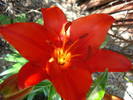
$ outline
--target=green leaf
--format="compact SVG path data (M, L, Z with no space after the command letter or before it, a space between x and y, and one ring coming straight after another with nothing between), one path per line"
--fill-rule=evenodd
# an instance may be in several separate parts
M111 37L107 36L105 41L104 41L100 47L100 48L104 48L107 44L109 42L110 38Z
M43 92L46 97L47 95L48 99L49 100L61 100L61 97L59 95L56 91L52 84L49 80L45 80L41 82L34 87L33 91L29 94L30 96L30 94L36 96L33 94L42 93Z
M40 18L35 21L35 22L39 24L43 24L43 20L44 19Z
M89 93L87 95L87 100L102 100L103 97L105 93L105 89L108 77L108 72L106 71L107 72L103 72L94 82L92 88L91 88Z
M50 81L49 80L45 80L41 82L34 87L36 88L40 87L44 87L51 86L52 85Z
M129 79L126 75L124 78L124 79L129 82L132 83L133 83L133 80Z
M7 55L4 59L4 60L16 63L11 66L10 67L10 68L6 70L1 73L0 72L0 76L9 75L11 75L17 73L20 69L27 61L27 60L22 57L18 54L7 54Z
M0 79L0 84L5 80L1 79Z
M18 64L14 64L13 66L10 66L12 67L6 70L1 73L0 72L0 76L9 75L7 74L11 75L17 73L18 73L18 72L22 66L22 64L20 63L16 63Z
M48 97L48 100L61 100L61 98L57 92L56 91L54 87L52 86L51 85Z
M48 96L49 91L51 86L52 86L52 83L50 81L46 80L45 80L41 82L35 86L34 87L31 93L28 95L26 100L33 100L34 96L37 94L44 93L45 96Z
M27 60L17 53L13 54L7 54L5 58L3 58L7 61L15 62L19 63L23 63L22 64L27 62Z
M9 17L2 14L0 14L0 25L9 24L19 22L27 22L27 18L25 13L23 13L18 15L13 19L12 19Z
M13 21L14 23L19 22L26 22L27 20L26 14L24 13L17 15L15 19Z
M27 99L25 100L33 100L33 99L36 94L34 93L30 93L27 97Z
M11 24L11 19L7 16L0 14L0 25L9 24Z

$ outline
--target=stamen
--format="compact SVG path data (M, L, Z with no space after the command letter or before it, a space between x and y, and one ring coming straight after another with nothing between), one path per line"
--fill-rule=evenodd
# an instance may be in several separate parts
M62 48L63 48L64 50L65 46L67 40L67 37L64 37Z
M76 55L72 55L71 58L78 57L76 56L81 56L81 54L74 54Z
M70 49L79 41L77 40L73 42L66 50L66 52L70 51Z
M50 58L48 62L50 63L54 61L54 60L53 56L52 58Z
M55 49L55 50L54 54L59 64L65 64L70 62L71 57L71 53L70 52L66 52L63 48L59 48Z

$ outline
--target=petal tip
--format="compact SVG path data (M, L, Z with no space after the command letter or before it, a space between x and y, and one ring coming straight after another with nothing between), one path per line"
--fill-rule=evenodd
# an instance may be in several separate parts
M113 21L114 23L116 19L112 16L111 15L102 13L103 14L97 14L101 16L98 17L102 16L100 17L107 21L111 23L112 25Z

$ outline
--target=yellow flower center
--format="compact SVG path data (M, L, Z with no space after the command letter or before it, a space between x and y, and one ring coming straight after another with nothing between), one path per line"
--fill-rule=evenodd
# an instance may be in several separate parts
M69 64L69 63L71 59L71 53L66 50L65 50L62 48L57 48L56 50L55 48L54 54L59 64L64 65L65 64Z
M71 63L72 58L79 56L81 55L79 54L72 54L72 52L70 52L72 48L78 41L75 41L65 49L65 41L62 47L57 47L59 48L55 47L55 48L52 56L49 60L50 63L54 61L58 61L56 62L64 67L68 67Z

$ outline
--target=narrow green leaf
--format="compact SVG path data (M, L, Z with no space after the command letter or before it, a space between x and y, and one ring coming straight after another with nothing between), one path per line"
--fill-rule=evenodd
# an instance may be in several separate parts
M4 59L4 60L16 63L11 66L10 67L10 68L6 70L1 73L0 72L0 76L9 75L11 75L17 73L20 69L27 61L27 60L22 57L18 54L7 54L7 55Z
M31 93L27 96L27 100L33 100L33 99L36 94L35 93Z
M44 93L45 96L48 97L48 95L50 88L52 85L52 83L50 81L46 80L45 80L41 82L35 86L34 87L32 91L30 92L32 93L29 93L26 100L33 100L34 96L37 94Z
M9 24L11 24L11 19L7 16L0 14L0 25Z
M51 85L48 97L48 100L61 100L61 98L57 92L56 91L54 87L52 86Z
M26 14L24 13L17 15L15 19L13 19L13 21L14 23L19 22L26 22L27 20Z
M132 83L133 83L133 80L132 80L125 76L124 79L129 82Z
M27 60L18 54L7 54L5 58L3 58L7 61L15 62L19 63L23 63L22 64L27 62Z
M92 88L91 88L89 93L87 95L87 100L102 100L103 97L105 93L105 89L108 77L108 72L106 71L107 72L103 72L94 82Z
M105 41L104 41L100 47L100 48L104 48L107 44L109 42L110 38L111 37L107 36Z
M39 24L43 24L43 20L44 19L40 18L35 21L35 22Z
M11 75L17 73L18 73L18 72L22 66L22 64L20 63L16 63L18 64L14 64L13 66L10 66L12 67L6 70L1 73L0 72L0 76L9 75L7 74Z

